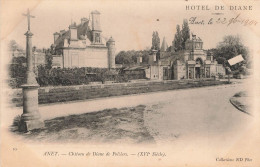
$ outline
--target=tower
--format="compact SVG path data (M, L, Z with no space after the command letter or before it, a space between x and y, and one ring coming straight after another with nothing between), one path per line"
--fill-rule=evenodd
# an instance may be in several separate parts
M91 12L92 20L92 44L102 44L101 35L102 29L101 31L100 20L100 12L99 12L96 10Z
M108 65L109 69L114 68L115 68L115 41L111 36L107 42L108 52Z

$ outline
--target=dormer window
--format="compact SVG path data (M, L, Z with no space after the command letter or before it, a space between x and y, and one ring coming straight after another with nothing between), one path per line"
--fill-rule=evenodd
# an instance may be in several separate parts
M95 35L95 43L101 43L100 35L101 34L97 33Z

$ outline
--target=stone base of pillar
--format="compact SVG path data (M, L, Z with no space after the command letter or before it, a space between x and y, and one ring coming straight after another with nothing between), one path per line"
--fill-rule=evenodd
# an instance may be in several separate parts
M39 120L32 120L26 121L22 120L19 127L19 131L24 132L25 132L35 129L39 129L44 127L44 125L43 121Z
M44 123L41 119L41 117L38 108L38 89L39 85L37 84L25 84L27 85L22 85L23 91L23 113L21 116L21 121L19 127L19 131L27 132L28 131L35 129L43 128L44 127ZM32 81L34 80L29 80Z

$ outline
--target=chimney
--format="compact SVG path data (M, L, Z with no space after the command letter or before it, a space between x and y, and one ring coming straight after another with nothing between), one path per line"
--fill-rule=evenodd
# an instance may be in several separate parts
M92 18L92 30L95 31L101 31L100 20L100 12L96 10L91 12Z
M56 32L52 35L54 35L54 45L56 41L60 35L60 33Z
M69 26L70 36L70 40L77 40L78 39L77 36L77 28L76 23L74 23Z

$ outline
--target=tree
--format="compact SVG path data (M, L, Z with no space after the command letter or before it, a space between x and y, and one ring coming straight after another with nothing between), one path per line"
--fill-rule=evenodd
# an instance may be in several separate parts
M19 47L16 41L15 40L11 40L9 43L9 50L12 51L16 51Z
M187 19L184 19L183 22L181 34L182 38L182 48L185 48L185 43L189 38L190 40L190 30Z
M135 64L137 60L137 57L141 56L143 59L142 63L146 63L148 62L148 58L150 51L148 50L142 50L138 51L133 50L129 51L121 51L117 54L116 59L116 64L122 64L126 65Z
M117 55L115 60L116 62L116 64L132 64L133 63L132 58L129 52L131 51L120 51Z
M52 65L53 57L50 49L47 49L45 53L46 57L46 63L47 61L46 67L47 69L51 69L52 67Z
M244 45L241 39L238 35L236 36L229 35L224 37L222 42L219 42L216 49L214 51L213 49L213 54L214 58L218 61L218 63L222 64L225 66L230 66L227 61L228 60L240 54L241 54L245 61L243 63L240 63L237 64L230 67L233 70L238 70L242 65L244 63L246 65L249 63L249 55L248 48L245 46Z
M155 31L154 33L153 31L152 40L152 45L151 49L158 50L160 50L160 40L159 35L157 31Z
M179 51L185 49L185 43L189 38L190 40L190 30L187 19L184 19L183 21L182 28L181 30L180 25L177 25L176 28L176 32L174 37L174 41L173 42L174 48L172 48L172 50L177 51Z
M176 27L176 31L174 39L174 50L177 51L182 50L183 49L182 44L182 36L181 32L180 27L178 24Z

